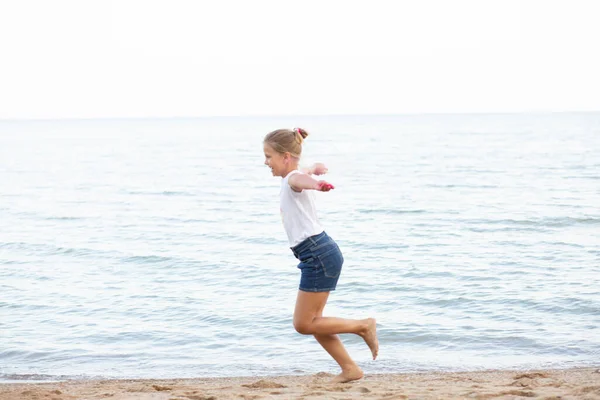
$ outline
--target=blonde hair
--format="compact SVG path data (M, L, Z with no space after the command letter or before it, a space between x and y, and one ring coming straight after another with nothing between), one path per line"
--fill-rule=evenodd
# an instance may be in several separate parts
M302 151L302 144L304 140L308 135L308 132L300 128L294 128L293 130L287 129L279 129L271 132L265 136L264 142L273 148L277 152L282 154L288 152L294 157L299 158Z

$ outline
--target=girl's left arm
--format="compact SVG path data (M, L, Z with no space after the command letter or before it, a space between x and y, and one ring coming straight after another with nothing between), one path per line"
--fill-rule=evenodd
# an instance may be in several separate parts
M312 165L312 166L304 168L302 170L305 174L312 175L322 175L328 172L328 168L322 163L316 163Z

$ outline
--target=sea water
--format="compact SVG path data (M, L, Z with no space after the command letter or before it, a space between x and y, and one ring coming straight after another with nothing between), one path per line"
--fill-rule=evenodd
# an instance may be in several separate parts
M149 378L302 374L338 371L334 362L312 337L296 333L291 323L300 275L281 224L278 201L280 182L263 163L262 139L271 129L300 126L308 130L302 163L325 162L330 171L324 178L335 185L335 191L317 194L318 214L326 230L339 244L346 260L337 290L331 294L324 315L352 318L377 317L381 356L374 362L366 345L358 336L342 335L349 352L367 373L437 370L518 369L598 365L600 361L600 113L581 114L350 116L120 120L0 121L0 380L89 378Z

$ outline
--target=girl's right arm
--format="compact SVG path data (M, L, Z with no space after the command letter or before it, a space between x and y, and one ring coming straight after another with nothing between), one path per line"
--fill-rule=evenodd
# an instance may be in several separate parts
M303 190L316 190L326 192L335 188L332 184L322 180L317 181L317 180L306 174L294 174L289 178L288 182L291 188L295 191L300 192Z

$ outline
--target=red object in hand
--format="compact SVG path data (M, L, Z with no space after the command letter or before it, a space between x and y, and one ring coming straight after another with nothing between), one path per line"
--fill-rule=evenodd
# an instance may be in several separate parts
M325 181L319 181L318 184L318 190L321 191L328 191L335 188L334 187L332 184L331 184Z

